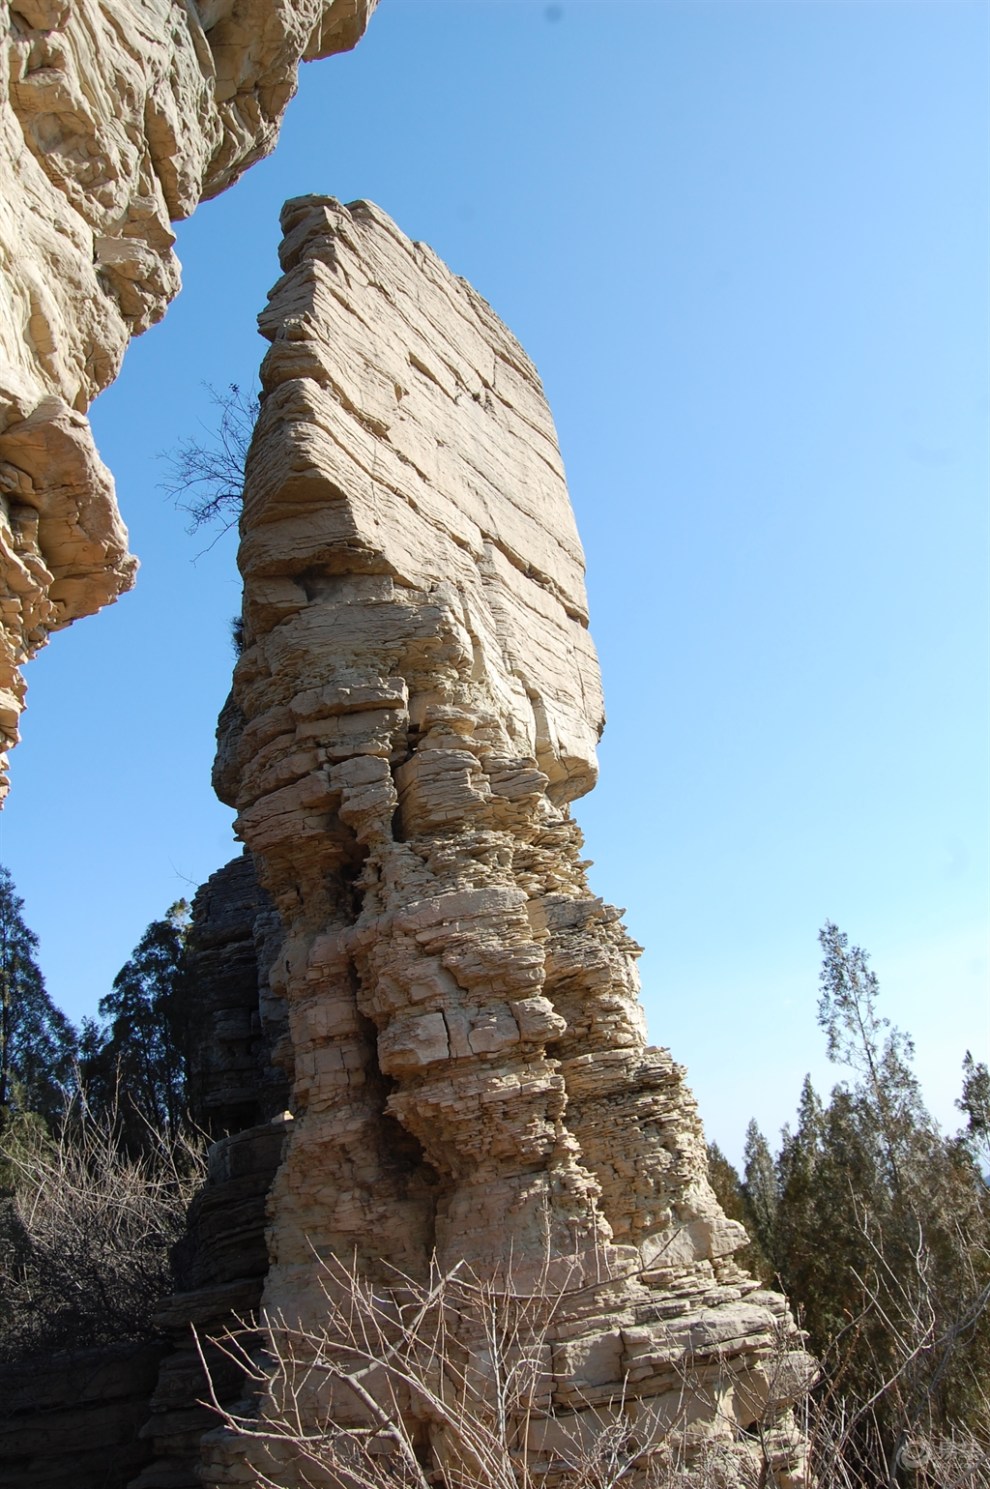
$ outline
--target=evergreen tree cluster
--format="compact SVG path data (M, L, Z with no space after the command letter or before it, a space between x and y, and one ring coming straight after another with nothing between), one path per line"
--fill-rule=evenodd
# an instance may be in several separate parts
M151 923L99 1006L100 1019L85 1017L78 1031L51 1000L36 958L38 938L26 925L10 873L0 865L0 1134L16 1118L36 1117L51 1131L75 1100L83 1103L93 1117L114 1113L137 1143L144 1128L163 1136L177 1135L187 1118L189 987L186 948L190 908L183 899L169 908L164 918Z
M0 1121L11 1112L32 1112L51 1122L58 1114L73 1080L77 1044L76 1032L68 1019L52 1004L35 958L39 938L27 927L21 914L24 902L16 896L9 870L0 866Z
M825 1100L806 1079L793 1129L785 1127L776 1153L753 1121L746 1132L743 1176L715 1146L710 1149L710 1178L727 1214L744 1222L751 1242L738 1258L756 1276L786 1292L823 1370L812 1400L822 1485L985 1484L965 1464L990 1458L990 1071L966 1054L959 1107L966 1124L954 1137L943 1134L926 1110L912 1065L912 1041L879 1012L879 987L866 953L829 922L820 934L823 956L818 1013L829 1056L845 1073ZM153 1304L170 1287L172 1247L183 1231L186 1206L200 1179L200 1159L189 1144L188 1071L192 989L188 955L189 907L182 900L149 926L98 1008L77 1032L48 996L36 958L37 946L7 870L0 868L0 1356L15 1357L36 1348L135 1336L148 1327Z
M162 919L153 921L115 978L111 992L99 1001L102 1024L85 1018L80 1036L79 1079L88 1104L104 1111L115 1107L133 1139L139 1143L141 1129L151 1127L159 1136L176 1137L188 1122L188 1085L190 1010L190 980L187 955L190 907L184 899L173 904Z
M945 1136L926 1110L912 1065L913 1042L878 1012L878 983L865 953L829 922L820 933L823 956L818 1014L830 1058L849 1072L824 1101L806 1078L794 1128L785 1128L776 1155L754 1121L747 1128L742 1178L715 1148L711 1172L716 1191L753 1237L747 1264L787 1294L823 1367L819 1395L841 1405L850 1438L862 1462L885 1462L893 1484L897 1465L917 1442L964 1430L990 1442L990 1190L987 1173L990 1091L987 1067L966 1054L961 1108L968 1122L957 1136Z
M174 1286L173 1249L184 1233L188 1205L201 1180L202 1150L186 1115L190 978L186 946L190 909L182 900L150 925L99 1006L100 1019L85 1019L78 1032L49 997L36 957L38 940L25 922L9 871L0 867L0 1359L18 1359L45 1350L144 1337L151 1330L154 1305Z

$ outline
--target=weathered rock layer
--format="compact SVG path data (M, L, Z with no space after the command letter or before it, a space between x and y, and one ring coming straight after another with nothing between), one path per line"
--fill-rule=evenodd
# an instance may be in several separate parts
M55 629L112 601L133 582L134 569L110 474L99 459L85 415L90 403L116 376L128 340L159 319L180 286L170 222L188 216L202 198L218 194L273 147L282 113L294 90L298 63L347 49L357 43L376 0L13 0L0 58L0 541L0 748L14 743L25 690L18 669Z
M139 1426L150 1459L131 1489L198 1489L199 1440L215 1423L214 1413L203 1404L211 1387L220 1401L233 1402L243 1393L243 1374L221 1350L204 1343L211 1380L205 1379L193 1329L203 1342L216 1338L258 1309L268 1268L266 1240L266 1198L279 1163L285 1132L284 1111L287 1095L284 1073L272 1069L271 1054L285 1033L282 1009L270 993L264 970L271 962L282 933L279 921L257 883L251 856L244 854L213 874L194 899L188 972L195 991L195 1013L191 1036L190 1104L193 1122L212 1138L206 1182L190 1208L187 1236L174 1257L180 1290L160 1303L152 1323L170 1345Z
M592 787L603 710L596 658L588 635L583 564L552 422L532 363L482 299L372 205L303 197L285 207L281 279L260 322L272 345L264 363L262 411L248 463L241 545L245 645L222 721L216 779L286 928L269 981L288 1009L293 1125L271 1196L267 1313L316 1327L326 1310L320 1259L341 1258L378 1277L427 1275L432 1255L520 1285L588 1285L576 1314L564 1307L551 1369L553 1399L578 1414L619 1397L646 1439L689 1391L692 1415L743 1470L752 1449L745 1430L770 1406L772 1429L804 1364L781 1299L759 1292L730 1259L745 1237L722 1213L707 1182L703 1133L680 1069L665 1051L646 1048L632 945L615 911L590 894L569 802ZM234 1482L239 1448L219 1435L211 1449L210 1482ZM774 1471L782 1484L798 1468L783 1447ZM550 1463L555 1445L533 1439Z
M164 1351L163 1342L155 1340L32 1356L13 1364L0 1365L0 1487L8 1489L124 1489L148 1461L152 1450L139 1431L147 1415L147 1402L157 1378Z

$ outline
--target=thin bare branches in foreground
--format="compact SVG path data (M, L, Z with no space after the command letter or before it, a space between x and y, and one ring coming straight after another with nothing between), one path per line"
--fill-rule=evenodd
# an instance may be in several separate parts
M147 1337L154 1305L172 1288L171 1250L184 1233L189 1202L203 1181L203 1152L191 1138L167 1139L148 1126L143 1151L135 1157L123 1149L114 1112L96 1118L77 1100L52 1134L30 1122L4 1134L2 1159L11 1194L0 1205L0 1354L9 1359L42 1349L71 1347Z
M232 1409L211 1392L210 1403L227 1432L213 1436L249 1460L256 1483L266 1489L612 1489L763 1489L814 1483L817 1489L990 1489L990 1442L971 1430L936 1434L904 1430L893 1456L886 1451L876 1426L875 1401L848 1401L821 1379L803 1401L789 1443L778 1403L769 1403L765 1419L742 1430L718 1413L719 1386L701 1387L684 1361L678 1400L662 1424L640 1411L627 1387L604 1402L559 1405L554 1395L552 1339L573 1301L566 1288L546 1286L528 1294L476 1278L462 1265L419 1284L401 1276L385 1287L336 1262L324 1268L325 1319L316 1330L284 1316L246 1323L214 1343L244 1372L249 1400ZM905 1366L885 1388L900 1393L913 1353L931 1344L919 1315L920 1337L901 1341ZM781 1337L782 1369L790 1345Z

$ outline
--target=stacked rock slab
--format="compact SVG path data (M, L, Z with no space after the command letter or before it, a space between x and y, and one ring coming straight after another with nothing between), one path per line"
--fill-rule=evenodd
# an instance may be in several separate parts
M615 912L590 893L569 802L591 789L603 716L598 667L588 632L582 556L550 415L533 365L483 299L372 205L309 196L286 204L281 278L259 323L269 341L261 414L248 462L241 540L245 646L221 720L216 779L284 922L285 939L269 978L287 1004L294 1071L290 1136L270 1197L267 1315L318 1329L326 1307L322 1261L338 1258L381 1280L462 1264L518 1288L586 1285L578 1308L561 1307L551 1369L553 1402L580 1417L619 1400L630 1428L649 1444L676 1420L723 1449L731 1483L751 1481L754 1420L777 1429L807 1364L781 1298L760 1291L731 1261L745 1234L722 1214L707 1181L703 1133L680 1067L645 1042L632 945ZM207 1483L241 1482L237 1438L217 1432L208 1453ZM800 1444L779 1432L773 1483L801 1483ZM532 1463L553 1462L553 1424L534 1429Z
M215 196L273 147L284 108L294 91L298 62L349 49L358 41L376 0L11 0L0 56L0 725L0 751L15 743L25 689L18 670L54 630L112 601L133 583L134 569L110 474L98 458L85 410L116 376L129 339L160 319L180 285L170 222L190 215L202 197Z
M243 1374L222 1351L205 1343L210 1381L205 1378L193 1329L202 1341L216 1338L258 1310L268 1263L266 1240L266 1198L279 1162L285 1135L286 1074L272 1067L271 1054L284 1039L284 1017L263 973L274 957L282 933L278 918L258 885L251 856L245 853L213 874L194 897L188 954L194 1006L190 1040L190 1106L194 1125L212 1137L206 1181L190 1208L186 1238L173 1256L180 1290L160 1303L152 1323L168 1346L139 1426L149 1461L130 1489L198 1489L199 1440L215 1423L215 1415L203 1402L211 1383L218 1400L231 1404L243 1393Z
M190 980L194 989L192 1021L189 1031L189 1062L190 1112L196 1128L216 1139L282 1115L288 1098L286 1073L272 1065L272 1057L286 1035L284 1005L270 994L264 972L276 956L282 933L280 919L257 882L252 856L245 852L214 873L197 893L193 902L191 933L187 949Z
M166 1346L159 1339L36 1355L0 1366L0 1489L125 1489L148 1461L152 1451L141 1432Z

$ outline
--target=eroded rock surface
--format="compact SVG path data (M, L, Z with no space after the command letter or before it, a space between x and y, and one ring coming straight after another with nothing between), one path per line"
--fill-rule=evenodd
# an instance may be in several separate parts
M165 1348L161 1341L153 1340L31 1356L0 1366L0 1489L124 1489L149 1460L151 1449L140 1433Z
M195 1126L211 1137L221 1137L264 1122L284 1111L288 1097L286 1073L272 1065L272 1055L287 1035L284 1003L272 997L264 974L274 959L282 938L281 921L257 882L252 856L243 853L212 875L194 897L188 957L189 975L194 990L193 1020L189 1035L190 1061L190 1113Z
M258 1309L268 1268L266 1240L266 1198L279 1162L285 1133L286 1077L272 1066L271 1055L284 1037L284 1009L270 991L265 973L281 939L281 924L257 882L251 855L244 854L213 874L194 899L189 952L189 974L195 993L191 1035L190 1114L196 1126L212 1137L207 1177L189 1212L187 1235L174 1256L179 1290L160 1304L153 1319L155 1330L170 1344L139 1425L149 1461L130 1489L198 1489L199 1443L216 1419L204 1402L211 1387L221 1401L232 1402L243 1393L243 1374L221 1350L204 1343L211 1380L205 1378L193 1329L203 1342L216 1338Z
M511 1276L514 1287L584 1285L580 1305L562 1307L550 1369L553 1400L579 1417L615 1399L647 1442L688 1402L694 1436L721 1443L740 1483L753 1465L752 1423L759 1416L773 1438L806 1363L781 1299L761 1292L731 1261L744 1232L722 1214L707 1181L703 1132L681 1070L665 1051L646 1047L632 945L616 912L590 892L569 802L591 788L603 715L598 667L588 632L582 558L550 414L530 360L480 297L373 206L312 197L286 204L281 279L260 322L272 345L263 366L263 407L249 460L241 540L245 647L222 719L216 776L287 932L269 979L287 1006L293 1067L291 1136L269 1200L271 1262L264 1296L268 1314L316 1328L325 1311L320 1258L340 1258L383 1280L465 1261L482 1277ZM207 1482L237 1483L244 1446L222 1432L211 1437ZM800 1482L800 1443L780 1436L774 1481ZM551 1464L559 1445L534 1428L533 1463Z
M18 670L53 630L110 602L132 585L135 567L109 473L96 452L86 414L91 401L115 378L129 338L160 319L180 285L170 222L188 216L203 197L215 196L273 147L283 109L294 91L298 62L349 49L359 39L376 0L11 0L0 58L0 721L0 749L15 743L25 688Z

